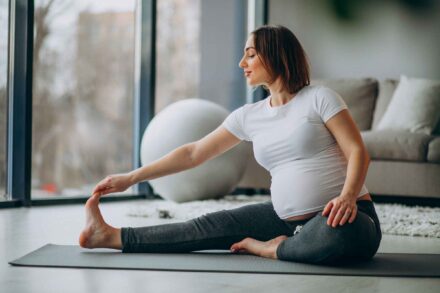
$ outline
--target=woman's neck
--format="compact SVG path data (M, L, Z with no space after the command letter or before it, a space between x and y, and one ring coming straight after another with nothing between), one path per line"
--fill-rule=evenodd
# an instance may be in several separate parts
M276 81L271 84L266 86L269 88L271 99L271 106L275 107L280 106L286 104L292 99L293 99L296 94L292 94L282 88L281 84L280 79L277 79Z

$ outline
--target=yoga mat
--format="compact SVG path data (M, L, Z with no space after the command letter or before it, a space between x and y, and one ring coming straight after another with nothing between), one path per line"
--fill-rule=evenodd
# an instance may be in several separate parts
M329 266L298 263L264 258L248 254L233 254L226 250L208 250L186 253L122 253L116 250L106 249L86 249L73 245L60 245L48 244L24 256L8 263L13 265L22 266L109 269L159 270L172 271L224 272L249 273L294 274L329 275L416 277L440 277L440 254L377 253L372 260L360 263L346 264L339 266Z

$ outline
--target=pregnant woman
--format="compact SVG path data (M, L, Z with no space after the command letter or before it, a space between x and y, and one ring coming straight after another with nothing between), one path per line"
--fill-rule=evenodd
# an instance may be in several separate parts
M127 173L110 175L97 184L86 204L86 225L79 238L80 246L87 248L106 247L120 250L124 253L173 252L186 252L211 249L229 249L237 254L243 252L274 259L321 264L336 264L349 260L367 260L373 257L377 251L382 237L379 221L369 193L364 183L369 163L369 157L359 131L343 99L335 92L327 87L310 85L309 66L305 52L294 34L283 26L263 26L251 33L244 48L244 55L239 64L250 86L264 86L271 93L266 99L253 103L246 104L232 112L217 129L199 140L179 147L157 161ZM141 181L150 180L195 167L225 152L238 144L243 140L252 141L256 160L271 173L271 201L206 214L184 222L142 227L129 227L115 228L105 223L98 206L100 196L114 192L120 192Z

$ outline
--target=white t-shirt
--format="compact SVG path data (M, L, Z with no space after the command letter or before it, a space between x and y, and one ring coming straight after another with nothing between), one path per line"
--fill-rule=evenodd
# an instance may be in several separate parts
M306 86L298 92L296 96L283 106L270 107L270 97L257 102L245 105L235 110L226 118L222 124L226 129L241 140L252 141L255 158L258 163L270 172L272 178L270 187L273 206L278 216L282 219L305 214L322 210L331 199L340 195L345 182L347 169L347 160L332 134L326 127L324 123L343 109L348 109L343 99L335 91L323 86ZM369 193L364 184L358 196Z

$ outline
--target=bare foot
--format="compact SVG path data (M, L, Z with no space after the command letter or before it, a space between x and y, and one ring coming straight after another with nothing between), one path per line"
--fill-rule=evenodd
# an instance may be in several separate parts
M84 229L81 233L79 237L79 243L81 247L88 248L108 248L121 249L122 247L120 236L120 230L110 226L104 220L102 216L98 206L99 202L99 195L94 195L89 198L85 205L86 217L86 224Z
M275 238L265 242L261 241L248 237L239 242L233 244L230 249L234 252L247 252L259 256L268 258L277 259L276 251L278 247L281 242L289 237L282 235Z

